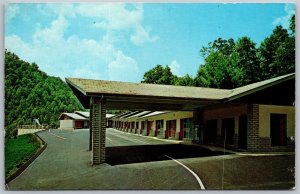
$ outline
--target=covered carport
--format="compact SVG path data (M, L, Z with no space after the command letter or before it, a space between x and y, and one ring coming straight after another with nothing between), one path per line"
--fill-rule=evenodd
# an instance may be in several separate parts
M162 85L138 83L132 83L108 81L72 78L66 78L66 81L74 93L85 108L90 110L90 150L92 150L92 162L94 166L105 162L105 133L106 123L105 119L106 109L116 109L162 111L195 110L202 107L222 102L232 91L230 90L193 87ZM195 120L199 125L200 120L197 119L197 115L194 115Z
M218 113L226 112L233 113L234 109L239 116L244 115L248 116L244 126L238 128L245 128L246 134L244 138L247 143L247 150L257 151L264 150L277 150L270 143L271 137L265 135L268 131L263 129L259 132L259 122L269 122L268 117L259 117L259 113L264 109L268 110L268 115L276 113L289 114L292 119L290 119L290 129L289 136L294 136L294 131L293 122L295 95L295 74L292 73L233 89L219 89L195 87L177 86L136 83L130 83L110 81L95 80L72 78L67 78L66 80L76 96L85 108L90 109L90 150L92 150L92 164L99 164L105 162L105 130L106 124L105 119L106 109L114 109L160 111L178 111L183 110L194 111L193 115L195 127L203 133L204 116L210 117L208 108L215 108L211 111L210 115L218 115ZM233 136L240 134L234 130L226 130L232 132L228 144L234 145L238 145L236 140L243 139ZM228 128L222 120L222 125L223 131ZM203 143L203 135L201 135L199 141ZM221 115L223 120L227 118L227 115ZM278 91L283 94L278 96ZM283 150L289 148L287 145ZM225 133L220 138L222 139Z

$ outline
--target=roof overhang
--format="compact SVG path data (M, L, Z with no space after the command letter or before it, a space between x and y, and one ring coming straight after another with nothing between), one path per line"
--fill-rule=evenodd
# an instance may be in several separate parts
M85 108L90 108L90 97L98 97L106 100L106 107L109 109L143 110L192 110L196 108L221 102L222 98L229 94L230 90L191 87L147 84L142 84L108 81L98 80L94 80L71 78L66 78L67 83L84 107Z
M295 78L295 73L294 73L247 85L239 88L231 89L218 89L197 87L177 86L139 83L133 83L110 81L85 79L73 78L66 78L66 81L83 106L88 109L90 106L90 97L98 97L106 100L106 107L109 109L141 110L164 111L172 110L170 111L190 110L224 102L228 102L265 89L275 85Z

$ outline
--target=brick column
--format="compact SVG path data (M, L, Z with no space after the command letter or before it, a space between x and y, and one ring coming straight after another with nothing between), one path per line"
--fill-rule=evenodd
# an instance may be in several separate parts
M252 151L272 151L271 145L271 141L270 137L259 137L259 105L257 104L249 104L248 107L248 119L247 138L247 150Z
M259 113L258 106L257 104L249 104L248 107L248 118L247 135L247 150L251 151L255 151L256 149L256 145L255 145L257 141L256 141L258 138L259 122L258 124L259 117Z
M92 97L90 100L90 106L91 104L90 109L90 116L89 121L90 119L89 124L90 124L89 129L89 150L92 150L92 111L93 113L92 108Z
M92 161L93 165L95 165L100 164L105 162L105 148L106 118L106 113L105 100L96 97L92 97L91 103L92 115L91 119L92 123Z

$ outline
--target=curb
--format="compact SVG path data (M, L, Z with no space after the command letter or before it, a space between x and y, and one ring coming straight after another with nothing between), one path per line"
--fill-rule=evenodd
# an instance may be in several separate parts
M7 184L14 179L20 175L34 160L46 149L47 145L47 143L40 137L36 133L32 134L35 135L37 138L39 142L40 140L42 147L38 148L40 149L34 153L33 156L31 156L29 160L28 160L19 168L13 173L9 176L6 178L5 179L5 184Z

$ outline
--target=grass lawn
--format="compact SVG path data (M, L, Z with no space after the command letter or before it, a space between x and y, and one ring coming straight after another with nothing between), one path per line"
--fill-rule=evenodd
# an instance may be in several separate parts
M19 136L15 139L5 139L5 177L9 176L10 174L18 168L24 163L37 151L40 146L40 144L35 135L31 134L27 134Z

